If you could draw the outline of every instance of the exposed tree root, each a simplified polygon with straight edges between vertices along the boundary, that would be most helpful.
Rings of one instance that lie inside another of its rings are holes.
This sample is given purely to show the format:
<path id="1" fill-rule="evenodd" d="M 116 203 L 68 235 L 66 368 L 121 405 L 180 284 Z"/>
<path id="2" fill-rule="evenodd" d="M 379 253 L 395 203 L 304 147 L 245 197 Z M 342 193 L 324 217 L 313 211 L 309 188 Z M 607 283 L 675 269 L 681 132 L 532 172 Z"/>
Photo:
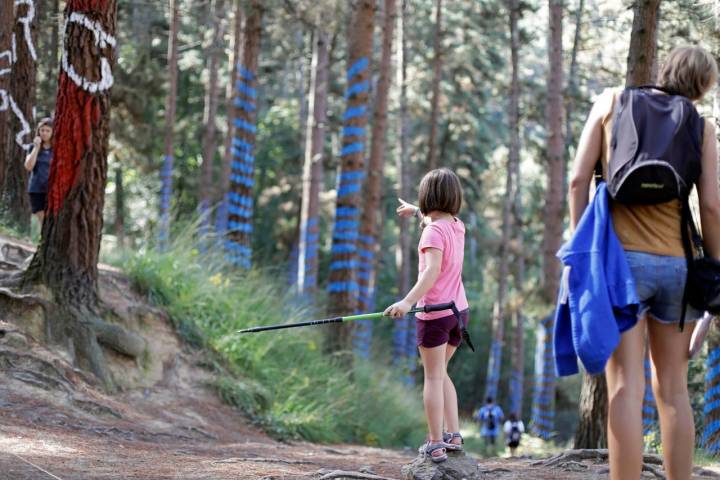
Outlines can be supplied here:
<path id="1" fill-rule="evenodd" d="M 337 470 L 325 474 L 321 476 L 319 480 L 346 479 L 373 480 L 395 480 L 390 478 L 367 473 L 358 472 L 352 471 L 345 471 Z"/>
<path id="2" fill-rule="evenodd" d="M 225 463 L 255 462 L 260 463 L 276 463 L 285 464 L 308 465 L 317 464 L 317 462 L 310 461 L 296 460 L 289 460 L 277 458 L 244 457 L 234 457 L 229 459 L 218 460 L 212 463 L 220 464 Z"/>

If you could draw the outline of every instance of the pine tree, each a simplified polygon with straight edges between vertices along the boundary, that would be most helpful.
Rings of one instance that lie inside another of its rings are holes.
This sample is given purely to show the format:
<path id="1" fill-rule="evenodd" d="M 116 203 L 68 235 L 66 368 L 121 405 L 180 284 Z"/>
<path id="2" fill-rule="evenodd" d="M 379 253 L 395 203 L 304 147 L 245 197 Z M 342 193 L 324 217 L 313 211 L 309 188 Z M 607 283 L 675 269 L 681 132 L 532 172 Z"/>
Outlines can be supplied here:
<path id="1" fill-rule="evenodd" d="M 433 74 L 431 91 L 432 90 L 429 142 L 427 158 L 427 168 L 430 170 L 437 168 L 437 134 L 439 114 L 439 108 L 440 88 L 442 65 L 442 0 L 436 0 L 436 6 L 434 44 Z"/>
<path id="2" fill-rule="evenodd" d="M 351 25 L 348 32 L 347 86 L 346 91 L 347 106 L 343 118 L 344 122 L 340 172 L 338 178 L 337 195 L 328 290 L 329 294 L 329 314 L 334 315 L 342 315 L 357 311 L 359 288 L 357 283 L 358 241 L 359 218 L 363 195 L 362 188 L 365 170 L 365 163 L 364 159 L 370 73 L 370 59 L 372 51 L 374 20 L 376 4 L 374 0 L 361 0 L 356 3 Z M 341 324 L 331 329 L 327 347 L 331 351 L 340 351 L 350 348 L 352 328 L 349 324 Z"/>

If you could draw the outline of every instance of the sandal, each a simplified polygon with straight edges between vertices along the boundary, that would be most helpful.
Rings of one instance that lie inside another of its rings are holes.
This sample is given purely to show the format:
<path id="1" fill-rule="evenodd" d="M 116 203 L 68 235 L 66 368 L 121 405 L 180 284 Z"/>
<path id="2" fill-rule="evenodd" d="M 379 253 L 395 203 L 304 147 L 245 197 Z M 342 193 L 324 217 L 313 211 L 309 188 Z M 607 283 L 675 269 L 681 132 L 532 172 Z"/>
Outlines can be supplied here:
<path id="1" fill-rule="evenodd" d="M 432 462 L 437 463 L 446 461 L 448 457 L 446 451 L 445 443 L 441 441 L 439 442 L 428 441 L 427 443 L 423 445 L 420 449 L 424 454 L 425 456 L 429 456 Z M 433 454 L 433 453 L 441 450 L 441 454 Z"/>
<path id="2" fill-rule="evenodd" d="M 459 432 L 443 432 L 443 442 L 447 450 L 454 451 L 462 451 L 463 449 L 464 440 Z M 461 439 L 459 444 L 452 443 L 455 438 Z"/>

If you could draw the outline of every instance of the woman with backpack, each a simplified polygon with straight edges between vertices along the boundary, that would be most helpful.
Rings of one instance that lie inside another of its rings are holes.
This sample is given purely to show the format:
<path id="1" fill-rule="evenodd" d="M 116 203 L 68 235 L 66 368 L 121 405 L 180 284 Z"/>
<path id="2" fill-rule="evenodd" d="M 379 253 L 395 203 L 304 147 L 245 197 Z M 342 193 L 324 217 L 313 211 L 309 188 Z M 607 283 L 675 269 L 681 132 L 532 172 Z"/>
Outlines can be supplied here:
<path id="1" fill-rule="evenodd" d="M 514 457 L 517 449 L 520 444 L 521 437 L 525 430 L 523 422 L 517 418 L 516 413 L 510 413 L 508 420 L 504 423 L 503 429 L 505 436 L 505 442 L 510 451 L 511 457 Z"/>
<path id="2" fill-rule="evenodd" d="M 589 201 L 590 189 L 596 165 L 600 166 L 611 197 L 610 210 L 616 234 L 625 251 L 640 303 L 637 323 L 622 333 L 620 342 L 605 367 L 608 392 L 608 436 L 610 475 L 611 480 L 640 479 L 643 459 L 642 407 L 645 383 L 643 366 L 646 331 L 652 366 L 652 386 L 659 413 L 664 464 L 668 480 L 687 480 L 691 478 L 695 433 L 687 386 L 688 348 L 694 323 L 701 313 L 686 305 L 684 290 L 687 276 L 686 244 L 683 240 L 683 204 L 694 182 L 698 192 L 705 255 L 720 260 L 720 193 L 718 187 L 718 162 L 714 119 L 701 119 L 693 105 L 716 85 L 718 72 L 714 58 L 701 47 L 678 47 L 670 53 L 659 73 L 657 88 L 647 88 L 605 91 L 596 101 L 585 124 L 576 154 L 569 191 L 571 229 L 575 229 Z M 691 184 L 679 183 L 685 189 L 674 200 L 653 202 L 652 195 L 664 187 L 662 175 L 670 171 L 655 160 L 657 156 L 632 154 L 635 167 L 625 168 L 615 162 L 630 150 L 656 147 L 664 152 L 663 160 L 681 171 L 676 177 L 687 174 Z M 617 176 L 640 172 L 640 166 L 645 173 L 658 174 L 661 180 L 641 179 L 634 187 L 632 181 L 615 181 Z M 683 321 L 688 323 L 687 328 L 679 328 Z"/>

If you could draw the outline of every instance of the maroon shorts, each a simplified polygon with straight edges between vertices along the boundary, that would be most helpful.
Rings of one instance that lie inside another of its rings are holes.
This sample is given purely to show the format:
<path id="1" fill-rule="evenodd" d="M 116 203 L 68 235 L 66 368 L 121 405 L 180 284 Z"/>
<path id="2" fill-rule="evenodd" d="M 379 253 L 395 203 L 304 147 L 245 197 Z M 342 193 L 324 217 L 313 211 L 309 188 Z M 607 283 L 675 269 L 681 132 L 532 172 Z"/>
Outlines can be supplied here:
<path id="1" fill-rule="evenodd" d="M 431 320 L 421 320 L 416 318 L 416 331 L 417 345 L 427 348 L 433 348 L 447 343 L 455 347 L 459 346 L 462 340 L 461 331 L 458 325 L 458 321 L 456 316 L 454 314 L 447 316 Z M 467 326 L 469 317 L 468 313 L 468 309 L 461 311 L 460 316 L 465 326 Z"/>

